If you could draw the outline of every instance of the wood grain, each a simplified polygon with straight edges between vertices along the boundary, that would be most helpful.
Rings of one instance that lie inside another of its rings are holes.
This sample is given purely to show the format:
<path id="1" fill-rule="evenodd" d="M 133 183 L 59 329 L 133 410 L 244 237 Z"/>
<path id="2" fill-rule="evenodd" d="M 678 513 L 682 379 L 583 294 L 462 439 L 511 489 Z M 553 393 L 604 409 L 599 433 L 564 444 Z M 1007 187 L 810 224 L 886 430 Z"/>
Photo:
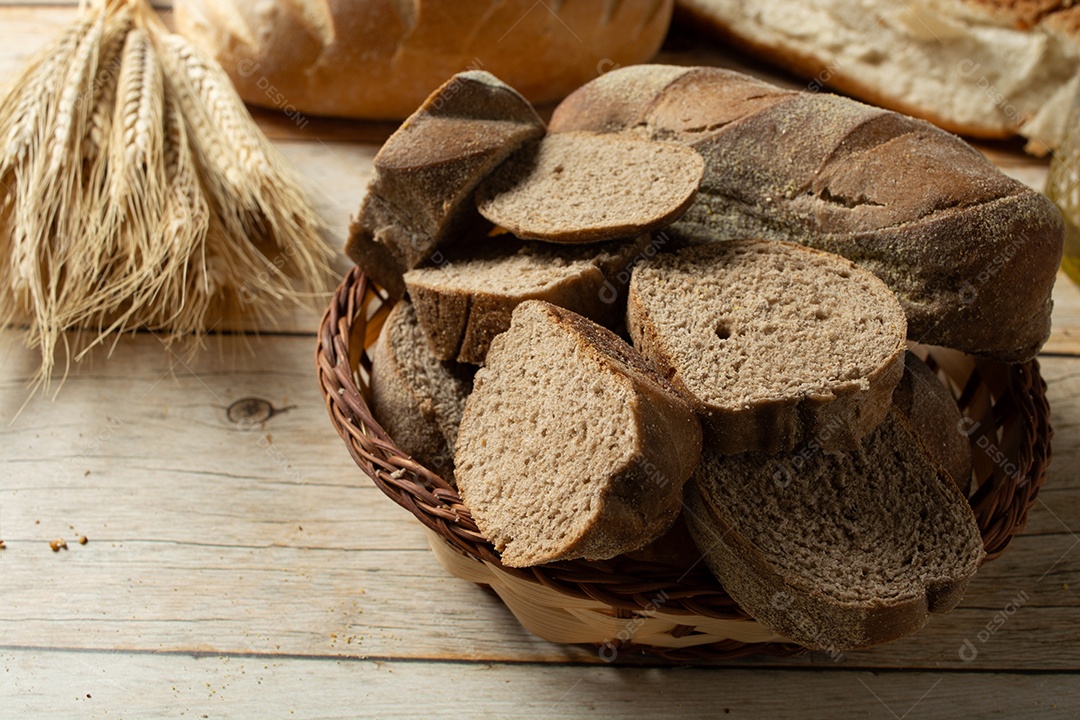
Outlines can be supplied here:
<path id="1" fill-rule="evenodd" d="M 448 576 L 433 560 L 416 520 L 377 491 L 355 467 L 329 423 L 310 368 L 313 342 L 308 337 L 220 338 L 218 347 L 188 366 L 165 354 L 154 336 L 126 337 L 107 363 L 101 357 L 66 381 L 61 403 L 35 399 L 16 417 L 33 364 L 32 354 L 12 349 L 0 371 L 0 534 L 9 548 L 0 554 L 5 601 L 0 608 L 0 644 L 35 647 L 272 653 L 526 662 L 601 661 L 590 648 L 556 646 L 530 637 L 488 593 Z M 1078 458 L 1075 443 L 1062 442 L 1049 481 L 1031 517 L 1030 528 L 1003 557 L 980 571 L 960 608 L 910 639 L 870 651 L 846 654 L 839 666 L 870 667 L 1080 669 L 1080 546 L 1080 484 L 1072 470 Z M 1080 358 L 1044 359 L 1059 437 L 1068 437 L 1080 420 Z M 278 412 L 264 422 L 229 420 L 229 407 L 246 398 L 263 399 Z M 1021 605 L 983 644 L 978 634 L 1011 604 Z M 978 643 L 978 656 L 969 662 L 959 654 L 966 641 Z M 47 542 L 65 536 L 71 549 L 54 555 Z M 809 655 L 782 664 L 819 664 L 823 658 Z M 91 538 L 85 547 L 73 544 L 80 533 Z M 777 664 L 773 659 L 755 659 L 750 665 Z"/>
<path id="2" fill-rule="evenodd" d="M 1080 696 L 1075 675 L 1039 674 L 918 672 L 900 673 L 686 669 L 627 668 L 441 663 L 387 660 L 315 662 L 297 658 L 233 655 L 146 654 L 19 650 L 0 652 L 0 708 L 7 716 L 64 718 L 161 716 L 166 707 L 174 717 L 294 717 L 312 720 L 359 717 L 486 719 L 569 717 L 621 720 L 634 717 L 743 718 L 816 717 L 844 720 L 859 718 L 940 718 L 981 720 L 991 716 L 1046 719 L 1075 718 Z"/>

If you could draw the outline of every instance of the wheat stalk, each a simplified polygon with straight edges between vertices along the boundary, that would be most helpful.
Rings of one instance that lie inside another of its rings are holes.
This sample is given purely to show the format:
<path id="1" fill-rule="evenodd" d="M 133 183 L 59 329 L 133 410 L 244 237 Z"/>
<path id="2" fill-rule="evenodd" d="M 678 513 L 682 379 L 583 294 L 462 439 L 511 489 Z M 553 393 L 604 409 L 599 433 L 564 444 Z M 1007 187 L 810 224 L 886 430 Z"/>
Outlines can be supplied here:
<path id="1" fill-rule="evenodd" d="M 140 327 L 162 332 L 167 343 L 187 337 L 197 349 L 210 323 L 231 314 L 250 314 L 269 320 L 287 305 L 312 298 L 295 287 L 292 275 L 318 294 L 328 290 L 330 251 L 322 241 L 320 221 L 283 158 L 259 131 L 219 65 L 164 28 L 145 0 L 91 0 L 78 19 L 27 66 L 0 104 L 0 259 L 0 326 L 26 322 L 28 344 L 41 348 L 40 382 L 48 382 L 57 354 L 63 351 L 66 365 L 109 338 Z M 66 332 L 87 330 L 88 340 L 71 344 Z"/>

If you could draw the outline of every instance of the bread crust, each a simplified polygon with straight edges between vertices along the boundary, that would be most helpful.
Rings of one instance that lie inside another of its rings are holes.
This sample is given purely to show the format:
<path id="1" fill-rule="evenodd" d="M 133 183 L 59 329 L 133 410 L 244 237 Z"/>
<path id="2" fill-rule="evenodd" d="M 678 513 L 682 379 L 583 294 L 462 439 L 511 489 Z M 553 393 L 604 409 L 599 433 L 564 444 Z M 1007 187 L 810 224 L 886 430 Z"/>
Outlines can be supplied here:
<path id="1" fill-rule="evenodd" d="M 727 44 L 806 79 L 812 92 L 826 86 L 880 106 L 927 120 L 948 131 L 983 139 L 1005 139 L 1021 134 L 1029 139 L 1027 151 L 1040 156 L 1061 144 L 1065 118 L 1058 118 L 1080 80 L 1080 75 L 1068 67 L 1080 54 L 1080 11 L 1061 0 L 958 0 L 890 7 L 881 2 L 879 23 L 856 41 L 871 46 L 862 54 L 838 48 L 836 39 L 818 38 L 774 18 L 788 17 L 787 13 L 774 13 L 769 21 L 734 17 L 721 1 L 714 6 L 707 0 L 680 0 L 675 13 L 681 23 L 703 28 Z M 923 86 L 915 90 L 910 82 L 891 82 L 893 76 L 921 77 Z M 995 62 L 1003 46 L 1015 53 L 1015 62 Z M 896 44 L 909 40 L 900 29 L 910 22 L 916 35 L 898 51 Z M 966 47 L 966 54 L 950 53 L 945 48 Z M 817 8 L 815 3 L 803 3 L 804 8 Z M 919 42 L 919 33 L 924 33 L 926 42 Z"/>
<path id="2" fill-rule="evenodd" d="M 408 302 L 399 302 L 394 306 L 384 325 L 384 329 L 373 350 L 371 379 L 373 411 L 383 428 L 394 440 L 396 445 L 424 466 L 433 470 L 450 483 L 454 483 L 453 466 L 453 446 L 444 427 L 447 418 L 440 418 L 434 399 L 420 389 L 403 366 L 392 336 L 403 327 L 416 321 Z M 469 388 L 463 383 L 458 391 L 463 399 Z M 424 369 L 413 367 L 413 373 Z M 438 362 L 432 357 L 431 364 Z"/>
<path id="3" fill-rule="evenodd" d="M 375 177 L 369 186 L 357 219 L 351 225 L 345 252 L 396 300 L 405 292 L 401 274 L 431 259 L 441 246 L 459 238 L 482 236 L 490 226 L 477 212 L 472 198 L 476 187 L 493 170 L 523 144 L 544 134 L 546 126 L 529 103 L 515 90 L 486 72 L 468 72 L 456 75 L 437 89 L 385 143 L 374 159 Z"/>
<path id="4" fill-rule="evenodd" d="M 471 473 L 469 459 L 487 445 L 474 426 L 484 416 L 479 407 L 491 373 L 498 371 L 501 347 L 510 333 L 499 336 L 492 344 L 493 363 L 478 374 L 474 393 L 467 402 L 457 445 L 460 490 L 479 527 L 502 554 L 502 562 L 509 567 L 523 567 L 560 560 L 583 558 L 601 561 L 643 547 L 669 530 L 681 511 L 683 486 L 696 466 L 701 449 L 701 428 L 693 411 L 657 371 L 613 333 L 568 310 L 540 301 L 527 301 L 515 314 L 515 324 L 523 314 L 539 310 L 560 326 L 573 339 L 597 379 L 621 384 L 632 396 L 635 446 L 624 457 L 624 462 L 601 481 L 605 484 L 591 515 L 594 523 L 556 549 L 548 552 L 522 543 L 521 528 L 510 527 L 498 507 L 489 507 L 477 501 L 481 483 L 494 481 Z M 560 371 L 552 358 L 545 368 Z M 537 348 L 539 362 L 544 362 L 542 348 Z M 507 404 L 514 403 L 514 397 L 500 397 Z M 565 471 L 572 477 L 572 466 Z"/>
<path id="5" fill-rule="evenodd" d="M 627 328 L 636 348 L 654 363 L 671 382 L 694 406 L 707 430 L 712 449 L 722 454 L 734 454 L 748 451 L 783 452 L 812 441 L 828 451 L 851 449 L 883 420 L 890 410 L 893 392 L 904 372 L 903 318 L 901 316 L 895 350 L 870 373 L 861 379 L 865 385 L 850 379 L 832 381 L 827 393 L 818 395 L 784 396 L 733 408 L 721 406 L 701 400 L 683 379 L 683 360 L 650 315 L 650 310 L 643 304 L 640 273 L 634 271 L 627 298 Z M 787 245 L 800 252 L 831 259 L 847 265 L 843 260 L 813 249 Z M 886 297 L 888 292 L 876 278 L 872 278 Z"/>
<path id="6" fill-rule="evenodd" d="M 658 65 L 616 70 L 574 93 L 555 110 L 550 131 L 624 132 L 690 143 L 707 159 L 697 204 L 668 231 L 683 242 L 754 236 L 800 243 L 842 255 L 880 276 L 897 295 L 907 312 L 910 339 L 1017 363 L 1033 357 L 1049 335 L 1052 288 L 1062 253 L 1064 226 L 1059 212 L 1046 197 L 1007 177 L 959 139 L 925 123 L 834 96 L 789 93 L 730 71 L 711 68 L 684 69 L 673 77 Z M 693 127 L 687 127 L 668 106 L 696 113 Z M 709 106 L 692 101 L 712 92 Z"/>
<path id="7" fill-rule="evenodd" d="M 246 102 L 288 112 L 373 119 L 400 119 L 408 116 L 447 76 L 471 68 L 493 72 L 536 103 L 555 101 L 610 67 L 644 62 L 657 52 L 669 26 L 674 0 L 624 0 L 620 2 L 570 2 L 551 8 L 531 0 L 323 0 L 280 0 L 271 4 L 236 0 L 177 0 L 174 6 L 178 30 L 219 59 Z"/>
<path id="8" fill-rule="evenodd" d="M 687 485 L 686 498 L 687 525 L 707 564 L 733 599 L 751 615 L 774 631 L 806 647 L 834 652 L 870 647 L 895 640 L 918 631 L 932 614 L 946 613 L 957 604 L 983 556 L 981 540 L 973 515 L 963 537 L 958 533 L 957 542 L 977 543 L 978 547 L 971 547 L 973 561 L 950 569 L 953 576 L 929 581 L 924 585 L 924 592 L 900 601 L 880 598 L 863 602 L 843 601 L 829 597 L 818 588 L 806 586 L 803 578 L 785 578 L 751 541 L 726 522 L 723 512 L 711 501 L 697 479 L 693 478 Z M 956 503 L 966 506 L 966 502 L 944 469 L 934 462 L 908 421 L 896 412 L 889 417 L 901 427 L 912 443 L 904 452 L 922 453 L 937 470 L 937 481 L 943 484 Z"/>
<path id="9" fill-rule="evenodd" d="M 951 392 L 919 356 L 909 351 L 906 356 L 904 374 L 892 397 L 893 408 L 909 420 L 912 427 L 930 454 L 948 473 L 965 498 L 969 495 L 973 472 L 971 448 L 968 436 L 963 433 L 962 415 Z"/>
<path id="10" fill-rule="evenodd" d="M 612 326 L 623 313 L 624 286 L 629 280 L 629 269 L 650 243 L 650 235 L 644 234 L 634 241 L 616 241 L 595 247 L 596 255 L 574 275 L 549 284 L 544 288 L 536 291 L 504 293 L 490 290 L 484 278 L 479 278 L 467 289 L 451 288 L 441 284 L 438 269 L 425 268 L 411 271 L 405 275 L 406 286 L 435 356 L 441 359 L 482 365 L 492 340 L 510 327 L 513 310 L 526 300 L 542 300 L 571 310 L 603 325 Z M 488 240 L 487 247 L 503 244 L 511 247 L 502 257 L 506 257 L 522 244 L 507 235 Z M 579 252 L 589 252 L 589 246 L 584 246 Z"/>

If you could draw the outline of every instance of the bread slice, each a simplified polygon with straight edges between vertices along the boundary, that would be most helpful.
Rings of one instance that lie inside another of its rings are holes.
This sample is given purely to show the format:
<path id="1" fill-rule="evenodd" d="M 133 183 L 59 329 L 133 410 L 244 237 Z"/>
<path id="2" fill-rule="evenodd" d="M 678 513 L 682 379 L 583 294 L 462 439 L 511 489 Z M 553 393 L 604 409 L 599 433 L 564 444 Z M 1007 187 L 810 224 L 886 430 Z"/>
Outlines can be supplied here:
<path id="1" fill-rule="evenodd" d="M 522 238 L 564 243 L 594 242 L 634 236 L 670 224 L 682 214 L 693 201 L 704 170 L 704 162 L 699 153 L 684 145 L 593 133 L 561 133 L 528 144 L 503 163 L 479 188 L 476 197 L 481 215 Z"/>
<path id="2" fill-rule="evenodd" d="M 472 369 L 468 366 L 441 362 L 431 353 L 412 304 L 402 301 L 396 304 L 387 318 L 373 352 L 371 377 L 374 413 L 377 419 L 399 448 L 426 467 L 438 473 L 449 482 L 453 483 L 453 450 L 466 399 L 472 387 Z"/>
<path id="3" fill-rule="evenodd" d="M 575 558 L 605 559 L 643 547 L 669 529 L 681 510 L 683 485 L 694 468 L 701 449 L 701 429 L 692 409 L 636 351 L 609 331 L 572 312 L 541 301 L 528 301 L 516 307 L 510 329 L 493 341 L 486 366 L 479 371 L 461 423 L 455 456 L 459 489 L 480 530 L 502 555 L 504 565 L 522 567 Z"/>
<path id="4" fill-rule="evenodd" d="M 836 454 L 821 452 L 773 455 L 756 453 L 725 457 L 707 450 L 687 489 L 686 523 L 712 571 L 742 608 L 772 630 L 807 647 L 835 651 L 867 647 L 900 638 L 921 628 L 931 614 L 945 613 L 957 604 L 984 556 L 982 538 L 970 507 L 942 468 L 936 464 L 905 417 L 893 411 L 854 451 Z"/>
<path id="5" fill-rule="evenodd" d="M 970 440 L 962 422 L 962 415 L 950 390 L 940 381 L 935 373 L 915 353 L 907 352 L 904 373 L 893 394 L 892 403 L 895 410 L 908 419 L 919 438 L 938 464 L 944 468 L 965 497 L 969 494 L 973 472 Z"/>
<path id="6" fill-rule="evenodd" d="M 906 326 L 903 310 L 881 280 L 841 257 L 791 244 L 756 240 L 739 240 L 687 248 L 650 258 L 634 268 L 628 296 L 627 325 L 635 346 L 658 366 L 695 405 L 718 452 L 729 454 L 751 450 L 784 451 L 813 440 L 828 450 L 851 448 L 883 419 L 903 370 Z"/>
<path id="7" fill-rule="evenodd" d="M 472 197 L 476 185 L 521 145 L 544 134 L 546 127 L 533 108 L 518 92 L 485 71 L 467 71 L 454 76 L 431 95 L 419 109 L 388 139 L 374 159 L 376 175 L 369 187 L 357 219 L 351 225 L 345 252 L 396 299 L 404 290 L 401 273 L 426 261 L 441 243 L 487 223 L 477 214 Z"/>
<path id="8" fill-rule="evenodd" d="M 509 328 L 513 309 L 526 299 L 541 299 L 572 310 L 605 325 L 613 325 L 623 311 L 626 285 L 634 262 L 648 253 L 651 240 L 646 234 L 633 241 L 622 241 L 575 247 L 561 247 L 544 243 L 524 242 L 503 234 L 447 257 L 442 265 L 412 269 L 403 277 L 435 356 L 441 359 L 482 364 L 493 337 Z"/>

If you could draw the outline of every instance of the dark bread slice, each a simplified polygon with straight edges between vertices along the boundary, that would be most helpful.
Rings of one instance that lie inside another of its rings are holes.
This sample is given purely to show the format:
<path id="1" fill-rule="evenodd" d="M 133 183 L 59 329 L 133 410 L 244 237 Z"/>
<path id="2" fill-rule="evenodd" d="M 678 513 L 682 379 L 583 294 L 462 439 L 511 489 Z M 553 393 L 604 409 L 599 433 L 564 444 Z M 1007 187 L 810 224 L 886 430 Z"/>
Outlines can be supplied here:
<path id="1" fill-rule="evenodd" d="M 683 485 L 696 465 L 701 447 L 701 429 L 693 411 L 649 363 L 615 334 L 572 312 L 541 301 L 528 301 L 516 307 L 510 329 L 493 340 L 485 367 L 478 372 L 460 426 L 455 459 L 458 487 L 480 530 L 502 554 L 504 565 L 522 567 L 566 559 L 605 559 L 643 547 L 669 529 L 681 510 Z"/>
<path id="2" fill-rule="evenodd" d="M 487 224 L 476 211 L 472 195 L 478 183 L 512 153 L 528 141 L 544 135 L 544 124 L 526 99 L 488 72 L 460 72 L 435 91 L 413 115 L 388 139 L 374 159 L 375 177 L 370 185 L 358 217 L 351 225 L 345 252 L 396 299 L 404 292 L 401 274 L 427 260 L 441 243 Z"/>
<path id="3" fill-rule="evenodd" d="M 970 440 L 962 423 L 962 415 L 952 394 L 925 362 L 912 352 L 908 352 L 905 361 L 905 371 L 893 394 L 892 403 L 895 410 L 908 419 L 924 445 L 934 458 L 948 473 L 965 497 L 969 495 L 973 472 Z"/>
<path id="4" fill-rule="evenodd" d="M 635 346 L 661 369 L 700 412 L 715 451 L 727 454 L 756 450 L 779 452 L 813 441 L 830 450 L 851 448 L 880 422 L 889 410 L 892 394 L 903 372 L 905 347 L 905 315 L 890 291 L 878 278 L 841 257 L 792 244 L 757 240 L 736 240 L 681 249 L 646 260 L 634 268 L 628 296 L 627 327 Z"/>
<path id="5" fill-rule="evenodd" d="M 821 452 L 774 455 L 755 453 L 724 457 L 707 450 L 687 489 L 686 523 L 711 570 L 741 607 L 770 629 L 807 647 L 835 651 L 867 647 L 900 638 L 921 628 L 931 614 L 945 613 L 957 604 L 984 556 L 982 539 L 972 511 L 945 471 L 935 462 L 906 418 L 894 412 L 852 452 L 833 454 Z"/>
<path id="6" fill-rule="evenodd" d="M 508 159 L 480 185 L 475 196 L 480 214 L 521 238 L 563 243 L 586 243 L 629 237 L 666 226 L 683 214 L 693 201 L 705 164 L 697 152 L 685 145 L 594 133 L 561 133 L 528 144 Z"/>
<path id="7" fill-rule="evenodd" d="M 453 450 L 466 399 L 472 387 L 472 372 L 469 366 L 441 362 L 431 353 L 411 302 L 401 301 L 394 306 L 386 320 L 372 356 L 372 399 L 375 416 L 400 449 L 428 468 L 437 472 L 448 482 L 453 482 Z"/>
<path id="8" fill-rule="evenodd" d="M 412 269 L 403 277 L 435 357 L 482 365 L 492 338 L 509 328 L 513 309 L 526 299 L 541 299 L 572 310 L 604 325 L 613 325 L 622 313 L 630 268 L 649 248 L 650 238 L 646 234 L 637 239 L 571 247 L 523 241 L 504 235 L 476 243 L 456 254 L 447 253 L 443 265 Z"/>
<path id="9" fill-rule="evenodd" d="M 637 137 L 683 142 L 699 151 L 707 164 L 696 202 L 668 232 L 687 243 L 755 237 L 795 242 L 843 255 L 883 278 L 906 309 L 910 339 L 1012 361 L 1031 359 L 1049 335 L 1052 288 L 1062 249 L 1064 227 L 1059 212 L 1043 195 L 1008 177 L 963 141 L 922 121 L 824 93 L 794 93 L 727 70 L 715 68 L 673 68 L 653 65 L 623 68 L 607 73 L 572 94 L 557 108 L 549 126 L 552 132 L 622 132 Z"/>

